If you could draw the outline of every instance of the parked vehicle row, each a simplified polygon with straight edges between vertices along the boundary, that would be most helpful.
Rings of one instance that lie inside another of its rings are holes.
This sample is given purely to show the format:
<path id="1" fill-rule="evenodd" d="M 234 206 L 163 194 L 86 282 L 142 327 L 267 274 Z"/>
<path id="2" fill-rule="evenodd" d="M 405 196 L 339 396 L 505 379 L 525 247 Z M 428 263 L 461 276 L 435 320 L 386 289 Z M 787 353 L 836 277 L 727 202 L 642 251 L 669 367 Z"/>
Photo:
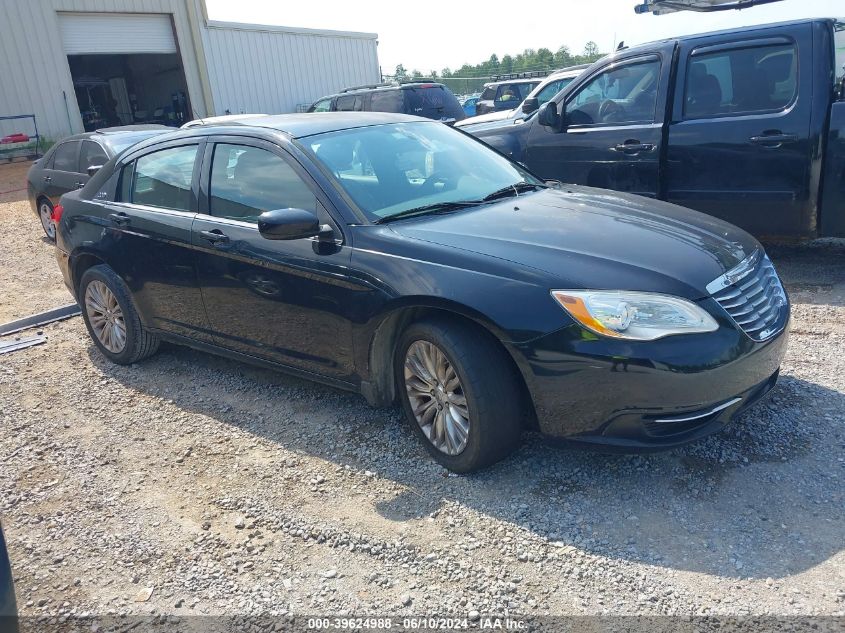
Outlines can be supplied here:
<path id="1" fill-rule="evenodd" d="M 495 122 L 506 121 L 513 123 L 522 122 L 529 115 L 537 111 L 539 107 L 551 99 L 573 81 L 587 65 L 579 65 L 552 73 L 533 89 L 524 100 L 513 109 L 495 111 L 465 119 L 456 125 L 467 131 L 475 131 L 480 130 L 482 125 Z"/>
<path id="2" fill-rule="evenodd" d="M 377 84 L 346 89 L 337 94 L 321 98 L 310 107 L 308 112 L 383 112 L 408 114 L 453 123 L 462 119 L 466 116 L 462 107 L 453 93 L 445 85 L 434 82 L 410 82 L 398 84 Z"/>
<path id="3" fill-rule="evenodd" d="M 623 191 L 680 204 L 731 222 L 759 236 L 788 237 L 845 236 L 845 103 L 841 84 L 836 84 L 834 37 L 843 25 L 832 19 L 813 19 L 684 37 L 626 49 L 600 60 L 521 125 L 502 123 L 464 129 L 523 164 L 541 177 Z"/>
<path id="4" fill-rule="evenodd" d="M 746 232 L 712 217 L 655 200 L 582 187 L 551 187 L 526 169 L 461 132 L 424 118 L 384 113 L 347 112 L 254 118 L 229 125 L 207 125 L 165 134 L 141 142 L 108 163 L 82 189 L 63 196 L 55 253 L 66 284 L 80 303 L 88 333 L 102 354 L 116 363 L 130 364 L 152 355 L 162 339 L 279 369 L 361 393 L 375 406 L 400 401 L 410 426 L 440 464 L 459 473 L 475 470 L 503 458 L 516 447 L 525 426 L 597 449 L 633 451 L 673 447 L 717 431 L 774 386 L 786 346 L 790 303 L 761 245 Z"/>
<path id="5" fill-rule="evenodd" d="M 476 115 L 482 115 L 487 113 L 515 109 L 541 82 L 542 78 L 526 78 L 486 83 L 482 92 L 476 104 Z"/>

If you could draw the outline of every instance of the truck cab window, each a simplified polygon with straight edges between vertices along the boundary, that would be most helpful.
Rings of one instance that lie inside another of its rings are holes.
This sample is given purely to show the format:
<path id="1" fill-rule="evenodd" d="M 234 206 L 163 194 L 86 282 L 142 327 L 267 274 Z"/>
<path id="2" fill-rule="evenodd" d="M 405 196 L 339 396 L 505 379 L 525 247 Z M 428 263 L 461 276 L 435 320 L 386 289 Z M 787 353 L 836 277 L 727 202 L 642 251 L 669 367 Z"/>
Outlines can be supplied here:
<path id="1" fill-rule="evenodd" d="M 687 66 L 684 108 L 685 118 L 702 118 L 780 110 L 788 106 L 794 98 L 797 90 L 797 54 L 793 44 L 725 50 L 705 55 L 692 55 Z"/>
<path id="2" fill-rule="evenodd" d="M 566 121 L 568 125 L 576 125 L 619 124 L 653 122 L 655 118 L 657 91 L 660 73 L 660 63 L 657 59 L 610 69 L 601 73 L 588 82 L 566 105 Z"/>

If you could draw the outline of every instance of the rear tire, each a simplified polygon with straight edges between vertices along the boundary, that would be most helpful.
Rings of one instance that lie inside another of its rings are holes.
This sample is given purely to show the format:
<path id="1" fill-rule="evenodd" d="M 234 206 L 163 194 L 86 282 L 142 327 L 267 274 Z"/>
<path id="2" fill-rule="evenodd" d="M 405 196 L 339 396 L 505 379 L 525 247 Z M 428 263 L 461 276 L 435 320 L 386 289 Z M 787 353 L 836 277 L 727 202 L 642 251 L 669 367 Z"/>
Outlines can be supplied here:
<path id="1" fill-rule="evenodd" d="M 98 265 L 90 268 L 83 274 L 79 288 L 79 294 L 83 317 L 90 336 L 103 355 L 116 364 L 128 365 L 153 355 L 159 347 L 159 339 L 145 328 L 135 307 L 129 290 L 124 281 L 107 265 Z"/>
<path id="2" fill-rule="evenodd" d="M 520 438 L 521 392 L 511 363 L 505 352 L 490 335 L 471 325 L 456 320 L 436 318 L 412 324 L 401 335 L 395 352 L 394 369 L 397 388 L 404 412 L 414 432 L 437 462 L 453 472 L 468 473 L 488 466 L 504 458 L 517 448 Z"/>
<path id="3" fill-rule="evenodd" d="M 41 197 L 37 203 L 38 214 L 43 229 L 47 237 L 51 241 L 55 241 L 56 235 L 56 227 L 55 223 L 52 219 L 52 215 L 54 208 L 49 199 Z"/>

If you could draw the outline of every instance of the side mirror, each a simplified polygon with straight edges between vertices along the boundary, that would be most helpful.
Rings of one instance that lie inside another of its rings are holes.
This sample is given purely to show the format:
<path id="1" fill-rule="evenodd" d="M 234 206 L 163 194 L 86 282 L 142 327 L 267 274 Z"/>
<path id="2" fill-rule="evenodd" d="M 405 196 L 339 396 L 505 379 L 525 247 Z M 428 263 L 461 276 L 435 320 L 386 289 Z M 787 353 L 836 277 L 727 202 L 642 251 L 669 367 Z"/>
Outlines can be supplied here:
<path id="1" fill-rule="evenodd" d="M 524 100 L 521 108 L 523 113 L 527 115 L 532 113 L 539 108 L 539 100 L 535 97 L 529 97 Z"/>
<path id="2" fill-rule="evenodd" d="M 102 165 L 95 165 L 94 166 L 90 166 L 86 169 L 88 177 L 92 177 L 104 166 Z"/>
<path id="3" fill-rule="evenodd" d="M 258 228 L 260 233 L 265 239 L 276 240 L 292 240 L 313 237 L 321 234 L 321 229 L 318 218 L 313 212 L 302 209 L 292 208 L 267 211 L 261 214 L 258 219 Z"/>
<path id="4" fill-rule="evenodd" d="M 538 121 L 540 125 L 557 129 L 560 124 L 560 116 L 557 109 L 557 105 L 554 101 L 550 101 L 540 106 L 538 113 Z"/>

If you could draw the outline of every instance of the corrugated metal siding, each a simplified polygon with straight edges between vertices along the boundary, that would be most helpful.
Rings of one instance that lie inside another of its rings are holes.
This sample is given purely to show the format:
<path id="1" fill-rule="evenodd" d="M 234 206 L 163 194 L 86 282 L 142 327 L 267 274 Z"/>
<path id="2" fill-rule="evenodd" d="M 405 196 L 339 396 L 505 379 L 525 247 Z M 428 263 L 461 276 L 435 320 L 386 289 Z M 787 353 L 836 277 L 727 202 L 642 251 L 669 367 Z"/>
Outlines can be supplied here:
<path id="1" fill-rule="evenodd" d="M 379 82 L 380 78 L 376 37 L 359 35 L 300 33 L 254 27 L 217 26 L 212 23 L 202 31 L 214 104 L 215 114 L 249 112 L 282 113 L 295 111 L 299 104 L 310 104 L 320 97 L 350 86 Z"/>
<path id="2" fill-rule="evenodd" d="M 133 14 L 63 13 L 58 15 L 63 48 L 67 54 L 138 53 L 152 53 L 171 54 L 177 52 L 170 15 L 166 14 Z"/>
<path id="3" fill-rule="evenodd" d="M 318 98 L 348 86 L 378 82 L 379 76 L 376 36 L 268 28 L 251 25 L 232 27 L 203 23 L 203 0 L 0 0 L 0 115 L 35 113 L 42 136 L 57 139 L 83 130 L 66 55 L 63 49 L 59 21 L 59 13 L 111 13 L 172 14 L 177 43 L 183 61 L 189 96 L 196 117 L 230 112 L 293 112 L 299 104 L 310 104 Z M 0 132 L 29 131 L 24 124 L 0 122 Z M 208 70 L 209 104 L 205 100 L 201 74 Z M 197 16 L 192 28 L 191 13 Z"/>
<path id="4" fill-rule="evenodd" d="M 0 0 L 0 78 L 0 115 L 34 113 L 38 121 L 39 129 L 43 135 L 55 139 L 83 131 L 82 122 L 76 101 L 66 54 L 62 50 L 58 12 L 109 12 L 171 14 L 182 58 L 191 103 L 197 115 L 207 115 L 190 26 L 187 0 Z M 24 130 L 24 124 L 0 124 L 0 132 Z M 67 111 L 62 94 L 63 90 L 67 97 Z"/>

